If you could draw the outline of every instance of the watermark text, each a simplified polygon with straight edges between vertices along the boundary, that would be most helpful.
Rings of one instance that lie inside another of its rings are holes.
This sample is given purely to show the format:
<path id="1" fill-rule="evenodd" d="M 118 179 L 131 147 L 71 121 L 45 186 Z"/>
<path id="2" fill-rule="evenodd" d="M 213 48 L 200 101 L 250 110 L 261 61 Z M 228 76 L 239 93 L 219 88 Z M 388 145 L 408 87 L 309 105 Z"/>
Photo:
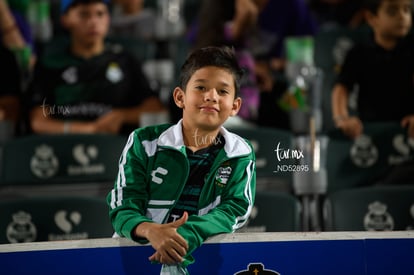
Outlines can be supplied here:
<path id="1" fill-rule="evenodd" d="M 194 142 L 196 147 L 206 145 L 218 145 L 222 143 L 222 142 L 218 136 L 206 135 L 199 135 L 198 133 L 198 129 L 196 129 L 194 135 L 193 134 Z"/>
<path id="2" fill-rule="evenodd" d="M 43 114 L 45 117 L 58 115 L 69 115 L 70 113 L 69 106 L 59 105 L 60 106 L 54 105 L 50 105 L 46 104 L 46 98 L 45 100 L 44 98 L 43 103 L 41 106 L 43 113 Z"/>

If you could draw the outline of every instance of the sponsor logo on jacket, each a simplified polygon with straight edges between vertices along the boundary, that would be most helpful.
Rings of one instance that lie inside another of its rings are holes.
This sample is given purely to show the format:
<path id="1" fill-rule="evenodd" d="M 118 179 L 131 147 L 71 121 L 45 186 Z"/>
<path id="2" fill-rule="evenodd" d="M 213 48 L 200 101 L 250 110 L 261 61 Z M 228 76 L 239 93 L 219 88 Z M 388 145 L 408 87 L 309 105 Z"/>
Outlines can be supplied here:
<path id="1" fill-rule="evenodd" d="M 151 175 L 152 179 L 152 183 L 153 182 L 157 184 L 161 184 L 163 183 L 163 179 L 162 176 L 164 176 L 168 174 L 168 170 L 162 167 L 157 167 L 157 169 L 152 171 Z"/>

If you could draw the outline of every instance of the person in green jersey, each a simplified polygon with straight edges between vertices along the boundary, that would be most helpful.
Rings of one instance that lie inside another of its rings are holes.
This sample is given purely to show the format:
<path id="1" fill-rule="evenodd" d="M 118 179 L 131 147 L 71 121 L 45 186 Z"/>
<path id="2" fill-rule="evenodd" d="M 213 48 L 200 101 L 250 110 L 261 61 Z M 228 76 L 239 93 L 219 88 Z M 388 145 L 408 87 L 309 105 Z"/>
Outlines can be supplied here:
<path id="1" fill-rule="evenodd" d="M 108 195 L 107 200 L 110 207 L 109 214 L 117 236 L 125 237 L 140 243 L 150 243 L 154 249 L 154 254 L 149 256 L 149 260 L 163 264 L 161 274 L 188 274 L 187 266 L 194 262 L 192 252 L 211 236 L 222 233 L 231 233 L 243 226 L 247 221 L 254 203 L 256 183 L 255 155 L 251 145 L 247 140 L 225 129 L 222 125 L 229 117 L 237 114 L 242 103 L 238 94 L 243 73 L 238 63 L 233 49 L 226 47 L 204 47 L 191 53 L 181 68 L 180 85 L 174 89 L 173 96 L 176 105 L 182 109 L 182 118 L 176 125 L 165 124 L 140 128 L 131 133 L 119 161 L 119 173 L 113 188 Z"/>

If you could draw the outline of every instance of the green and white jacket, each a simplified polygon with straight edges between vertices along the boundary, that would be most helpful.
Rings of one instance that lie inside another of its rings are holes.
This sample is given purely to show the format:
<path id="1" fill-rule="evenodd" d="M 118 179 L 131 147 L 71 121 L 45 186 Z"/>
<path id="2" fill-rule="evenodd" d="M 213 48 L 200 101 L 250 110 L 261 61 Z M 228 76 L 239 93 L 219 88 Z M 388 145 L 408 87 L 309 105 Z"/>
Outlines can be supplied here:
<path id="1" fill-rule="evenodd" d="M 107 200 L 110 207 L 109 215 L 117 235 L 129 238 L 141 243 L 148 241 L 135 238 L 132 233 L 135 227 L 142 222 L 149 222 L 164 223 L 178 200 L 187 180 L 189 173 L 189 162 L 187 158 L 182 132 L 182 126 L 181 121 L 174 125 L 165 125 L 151 126 L 135 130 L 129 137 L 119 162 L 119 171 L 114 188 L 108 195 Z M 219 152 L 211 168 L 210 173 L 205 176 L 205 183 L 201 192 L 198 207 L 198 215 L 191 215 L 186 223 L 176 230 L 187 240 L 189 247 L 183 266 L 186 266 L 194 261 L 190 254 L 209 237 L 221 233 L 230 233 L 243 226 L 247 221 L 254 203 L 256 183 L 255 157 L 251 144 L 244 139 L 222 127 L 220 131 L 225 140 L 224 148 Z"/>

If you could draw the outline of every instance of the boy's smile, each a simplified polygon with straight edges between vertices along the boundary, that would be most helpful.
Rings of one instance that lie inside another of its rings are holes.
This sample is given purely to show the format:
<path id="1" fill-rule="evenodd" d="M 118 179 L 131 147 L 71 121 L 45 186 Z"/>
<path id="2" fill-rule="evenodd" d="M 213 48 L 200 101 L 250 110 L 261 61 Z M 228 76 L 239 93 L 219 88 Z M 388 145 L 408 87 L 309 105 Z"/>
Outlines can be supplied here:
<path id="1" fill-rule="evenodd" d="M 215 113 L 213 112 L 218 112 L 220 111 L 216 108 L 211 106 L 201 106 L 200 108 L 201 110 L 206 112 L 210 112 Z"/>

